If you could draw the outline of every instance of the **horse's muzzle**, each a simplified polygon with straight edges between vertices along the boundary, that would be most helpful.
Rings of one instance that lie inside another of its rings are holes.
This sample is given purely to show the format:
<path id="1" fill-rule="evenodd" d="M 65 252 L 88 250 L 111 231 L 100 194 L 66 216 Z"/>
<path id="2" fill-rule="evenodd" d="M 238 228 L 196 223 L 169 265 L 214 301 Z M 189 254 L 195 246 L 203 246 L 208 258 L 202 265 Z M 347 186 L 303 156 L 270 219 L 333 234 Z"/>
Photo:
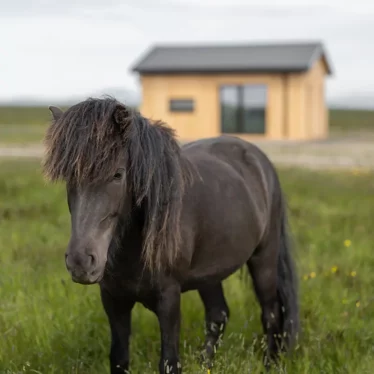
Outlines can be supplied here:
<path id="1" fill-rule="evenodd" d="M 70 253 L 71 254 L 66 254 L 65 259 L 67 270 L 70 272 L 73 282 L 82 284 L 86 285 L 98 283 L 102 278 L 105 270 L 101 268 L 98 263 L 97 258 L 94 254 Z"/>

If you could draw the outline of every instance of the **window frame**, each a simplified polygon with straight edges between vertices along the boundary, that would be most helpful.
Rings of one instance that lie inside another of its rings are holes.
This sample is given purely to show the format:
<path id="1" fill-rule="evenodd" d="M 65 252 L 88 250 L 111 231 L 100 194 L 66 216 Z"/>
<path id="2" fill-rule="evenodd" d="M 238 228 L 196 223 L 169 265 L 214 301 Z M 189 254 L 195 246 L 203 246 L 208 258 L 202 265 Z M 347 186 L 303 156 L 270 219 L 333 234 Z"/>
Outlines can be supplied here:
<path id="1" fill-rule="evenodd" d="M 169 111 L 175 113 L 190 113 L 195 111 L 195 103 L 194 99 L 190 98 L 175 98 L 173 99 L 169 99 Z M 178 102 L 179 104 L 183 103 L 179 108 L 178 106 Z"/>
<path id="2" fill-rule="evenodd" d="M 256 83 L 234 84 L 229 84 L 221 84 L 219 87 L 219 97 L 220 119 L 220 127 L 221 133 L 225 133 L 227 134 L 234 133 L 238 134 L 261 135 L 265 135 L 266 133 L 267 116 L 268 102 L 268 85 L 263 83 Z M 260 132 L 254 131 L 249 132 L 244 130 L 245 128 L 245 122 L 244 115 L 246 106 L 244 102 L 245 93 L 245 87 L 252 87 L 261 87 L 265 88 L 265 95 L 264 116 L 263 131 Z M 235 126 L 236 130 L 233 132 L 224 131 L 224 116 L 222 96 L 223 92 L 225 88 L 231 88 L 234 87 L 236 92 L 236 100 L 239 102 L 235 108 L 236 116 L 236 121 Z"/>

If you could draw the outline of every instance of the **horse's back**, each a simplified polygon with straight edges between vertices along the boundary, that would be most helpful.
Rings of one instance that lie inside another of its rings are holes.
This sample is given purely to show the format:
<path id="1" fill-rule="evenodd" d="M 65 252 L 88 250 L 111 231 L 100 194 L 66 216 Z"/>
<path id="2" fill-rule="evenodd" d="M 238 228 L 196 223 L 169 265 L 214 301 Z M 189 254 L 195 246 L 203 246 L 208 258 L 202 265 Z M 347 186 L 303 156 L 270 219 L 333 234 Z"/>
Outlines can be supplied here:
<path id="1" fill-rule="evenodd" d="M 197 153 L 207 153 L 215 156 L 219 158 L 230 162 L 237 161 L 245 161 L 246 165 L 248 162 L 248 154 L 255 157 L 262 161 L 267 160 L 266 164 L 270 162 L 265 154 L 254 144 L 237 137 L 231 136 L 223 135 L 221 136 L 201 139 L 182 145 L 182 152 L 189 157 Z"/>
<path id="2" fill-rule="evenodd" d="M 209 159 L 214 163 L 214 159 L 229 165 L 235 170 L 253 187 L 258 182 L 267 184 L 271 184 L 276 173 L 272 163 L 259 147 L 251 143 L 236 137 L 223 135 L 216 137 L 201 139 L 186 144 L 182 146 L 182 151 L 185 156 L 190 159 L 193 163 L 198 164 L 202 161 Z M 263 188 L 268 187 L 263 185 Z"/>
<path id="3" fill-rule="evenodd" d="M 233 185 L 236 183 L 244 185 L 246 189 L 248 199 L 257 207 L 257 211 L 270 214 L 270 207 L 273 197 L 281 194 L 278 178 L 274 166 L 266 155 L 260 148 L 253 144 L 236 137 L 223 135 L 221 136 L 202 139 L 186 144 L 182 147 L 182 152 L 197 168 L 205 179 L 205 184 L 229 183 Z M 241 198 L 240 194 L 236 197 Z"/>

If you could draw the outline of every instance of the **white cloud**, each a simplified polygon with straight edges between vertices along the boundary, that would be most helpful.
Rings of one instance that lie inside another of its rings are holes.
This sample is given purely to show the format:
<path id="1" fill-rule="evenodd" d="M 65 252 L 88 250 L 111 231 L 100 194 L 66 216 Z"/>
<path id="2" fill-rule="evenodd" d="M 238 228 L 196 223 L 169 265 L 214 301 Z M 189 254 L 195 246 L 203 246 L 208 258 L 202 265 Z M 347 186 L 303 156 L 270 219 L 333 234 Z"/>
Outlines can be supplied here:
<path id="1" fill-rule="evenodd" d="M 2 55 L 0 61 L 0 100 L 21 96 L 34 96 L 52 98 L 89 94 L 110 87 L 120 87 L 137 89 L 137 78 L 129 70 L 136 60 L 154 43 L 171 42 L 199 42 L 279 40 L 317 39 L 324 42 L 331 58 L 336 75 L 328 82 L 328 97 L 344 95 L 353 92 L 369 92 L 374 85 L 374 77 L 371 73 L 374 59 L 374 49 L 372 45 L 374 5 L 373 1 L 358 0 L 354 2 L 301 0 L 293 1 L 278 1 L 262 0 L 261 5 L 257 2 L 245 0 L 139 0 L 129 1 L 109 0 L 105 2 L 96 0 L 70 1 L 63 2 L 55 0 L 34 1 L 31 8 L 25 0 L 14 0 L 2 6 L 0 17 L 0 33 L 2 37 Z"/>

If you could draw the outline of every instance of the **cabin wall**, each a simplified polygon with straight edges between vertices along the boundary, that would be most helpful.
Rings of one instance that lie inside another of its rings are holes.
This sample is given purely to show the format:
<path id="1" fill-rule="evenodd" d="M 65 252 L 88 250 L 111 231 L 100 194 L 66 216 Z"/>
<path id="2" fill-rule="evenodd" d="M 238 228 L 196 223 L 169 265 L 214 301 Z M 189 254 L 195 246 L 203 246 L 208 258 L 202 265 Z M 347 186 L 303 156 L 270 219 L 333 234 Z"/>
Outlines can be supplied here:
<path id="1" fill-rule="evenodd" d="M 266 130 L 265 135 L 248 134 L 232 134 L 248 139 L 252 139 L 265 137 L 273 139 L 282 138 L 284 134 L 285 107 L 284 102 L 284 80 L 282 75 L 256 75 L 230 74 L 226 75 L 220 74 L 214 75 L 157 75 L 141 76 L 142 92 L 143 99 L 141 109 L 142 114 L 155 120 L 160 119 L 167 123 L 171 127 L 175 128 L 180 139 L 187 140 L 221 135 L 221 119 L 219 91 L 221 85 L 240 84 L 265 84 L 267 88 L 267 97 Z M 169 99 L 191 99 L 195 101 L 195 110 L 191 112 L 169 112 Z"/>
<path id="2" fill-rule="evenodd" d="M 311 70 L 306 74 L 305 81 L 305 88 L 308 92 L 306 104 L 307 105 L 306 109 L 307 113 L 306 116 L 307 120 L 308 136 L 314 139 L 326 138 L 328 135 L 328 109 L 326 104 L 325 91 L 325 83 L 326 67 L 323 60 L 321 59 L 316 62 Z"/>
<path id="3" fill-rule="evenodd" d="M 164 75 L 141 75 L 142 101 L 140 109 L 143 115 L 154 120 L 161 120 L 175 129 L 180 140 L 185 141 L 221 135 L 220 85 L 241 84 L 265 84 L 267 89 L 266 129 L 265 134 L 231 134 L 248 140 L 263 139 L 307 139 L 313 137 L 323 137 L 326 133 L 327 125 L 326 109 L 324 101 L 324 67 L 321 62 L 317 62 L 311 71 L 305 74 L 212 74 Z M 169 99 L 193 99 L 195 107 L 192 112 L 173 112 L 169 110 Z"/>
<path id="4" fill-rule="evenodd" d="M 323 59 L 319 59 L 307 73 L 291 74 L 287 77 L 288 83 L 287 95 L 286 97 L 288 118 L 287 127 L 288 138 L 296 140 L 321 139 L 328 137 L 328 110 L 325 99 L 325 82 L 326 68 Z"/>

